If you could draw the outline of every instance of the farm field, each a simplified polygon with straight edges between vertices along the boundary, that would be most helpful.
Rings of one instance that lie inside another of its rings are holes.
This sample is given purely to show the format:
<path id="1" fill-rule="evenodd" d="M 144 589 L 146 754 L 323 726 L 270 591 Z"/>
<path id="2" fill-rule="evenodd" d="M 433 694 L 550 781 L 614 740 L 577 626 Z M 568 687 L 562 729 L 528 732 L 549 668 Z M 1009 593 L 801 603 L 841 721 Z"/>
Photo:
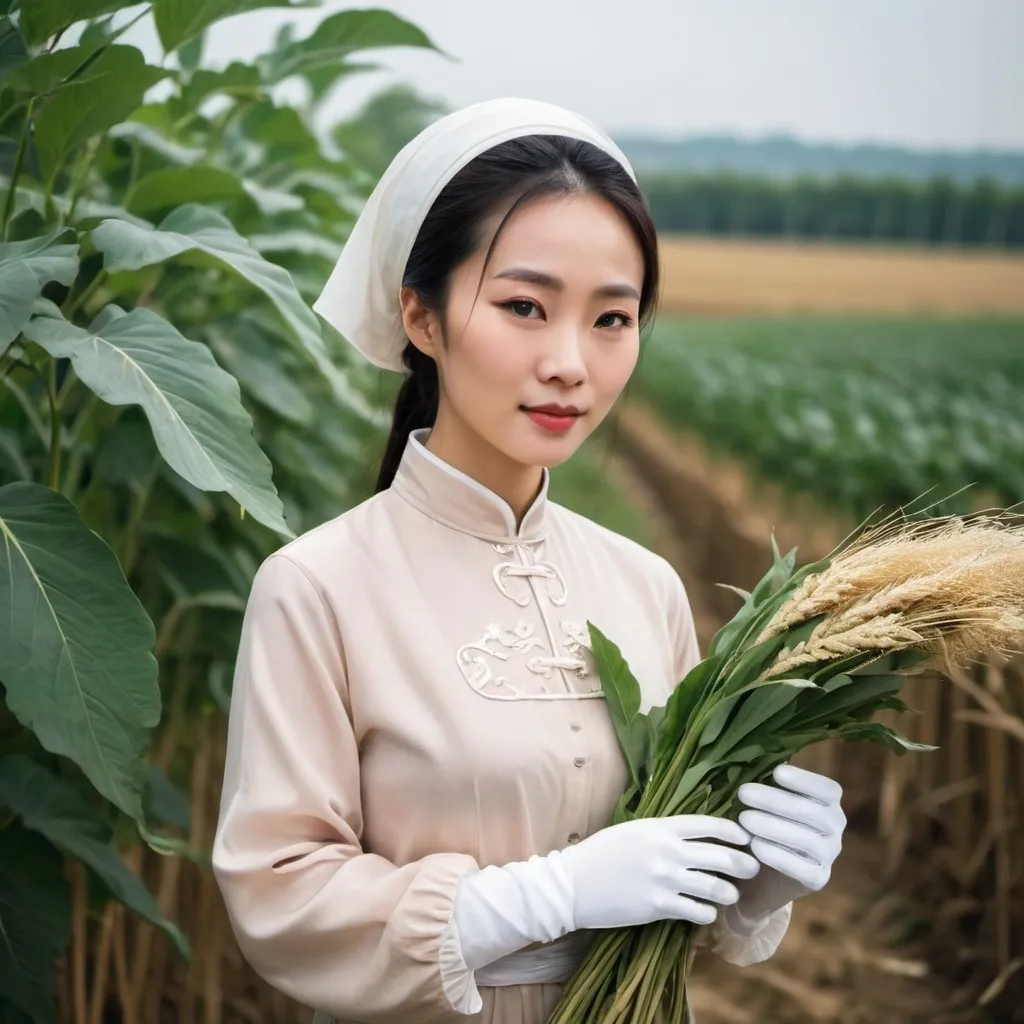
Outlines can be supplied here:
<path id="1" fill-rule="evenodd" d="M 697 433 L 711 450 L 737 457 L 760 477 L 810 495 L 838 511 L 861 519 L 880 506 L 908 504 L 928 492 L 930 501 L 945 499 L 969 484 L 972 488 L 943 509 L 1024 502 L 1024 319 L 895 320 L 836 318 L 753 318 L 663 319 L 654 329 L 638 371 L 637 390 L 670 425 Z"/>
<path id="2" fill-rule="evenodd" d="M 976 313 L 1024 314 L 1024 254 L 872 245 L 717 239 L 667 235 L 660 240 L 663 266 L 662 309 L 669 313 L 729 315 L 759 313 L 865 313 L 941 315 Z"/>
<path id="3" fill-rule="evenodd" d="M 932 512 L 1024 504 L 1024 318 L 984 316 L 928 317 L 817 315 L 806 316 L 662 317 L 653 330 L 620 420 L 621 457 L 634 478 L 626 493 L 659 511 L 656 545 L 675 565 L 687 584 L 703 644 L 730 613 L 728 584 L 750 587 L 768 563 L 770 532 L 811 559 L 825 553 L 852 526 L 880 508 L 954 496 Z M 1020 822 L 1021 748 L 1011 737 L 1024 735 L 1024 664 L 1019 660 L 1007 666 L 986 665 L 942 688 L 924 678 L 911 704 L 925 710 L 904 725 L 915 740 L 937 746 L 939 753 L 876 764 L 823 747 L 808 766 L 837 774 L 858 809 L 857 853 L 847 857 L 830 892 L 804 910 L 786 944 L 785 959 L 727 982 L 712 970 L 706 978 L 711 1024 L 742 1020 L 933 1021 L 1018 1021 L 1022 981 L 1010 951 L 1019 948 L 1022 913 Z M 889 899 L 904 905 L 894 921 L 932 920 L 914 950 L 888 951 L 883 936 L 858 932 L 859 922 L 878 922 Z M 718 997 L 724 983 L 737 986 L 729 1008 Z M 946 970 L 950 989 L 935 987 Z M 843 964 L 842 981 L 828 965 Z"/>

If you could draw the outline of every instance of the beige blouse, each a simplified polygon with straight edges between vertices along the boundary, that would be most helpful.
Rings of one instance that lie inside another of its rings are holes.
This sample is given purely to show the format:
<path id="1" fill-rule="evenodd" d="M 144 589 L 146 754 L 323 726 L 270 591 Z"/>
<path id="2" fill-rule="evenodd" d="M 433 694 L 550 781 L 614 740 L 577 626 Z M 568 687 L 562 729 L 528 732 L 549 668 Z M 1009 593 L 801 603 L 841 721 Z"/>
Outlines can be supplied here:
<path id="1" fill-rule="evenodd" d="M 662 703 L 699 656 L 688 599 L 677 575 L 666 560 L 547 499 L 547 481 L 518 528 L 506 502 L 425 450 L 423 430 L 411 437 L 392 487 L 286 545 L 262 564 L 249 597 L 235 672 L 222 803 L 212 862 L 241 950 L 257 972 L 284 993 L 343 1022 L 394 1024 L 541 1024 L 558 999 L 559 983 L 479 987 L 463 962 L 450 920 L 456 887 L 465 873 L 562 848 L 606 825 L 627 779 L 588 645 L 588 618 L 619 645 L 644 689 L 644 708 Z M 716 927 L 711 945 L 734 963 L 750 961 L 752 942 Z M 774 917 L 753 958 L 769 956 L 785 933 L 788 911 Z"/>

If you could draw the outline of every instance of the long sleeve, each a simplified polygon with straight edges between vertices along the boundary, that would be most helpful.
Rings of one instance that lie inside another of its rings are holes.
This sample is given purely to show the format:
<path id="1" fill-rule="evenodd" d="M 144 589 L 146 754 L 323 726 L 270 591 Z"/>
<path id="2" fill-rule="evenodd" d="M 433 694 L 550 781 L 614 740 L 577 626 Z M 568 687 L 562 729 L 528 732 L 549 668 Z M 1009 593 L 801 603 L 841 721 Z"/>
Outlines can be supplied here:
<path id="1" fill-rule="evenodd" d="M 349 709 L 344 651 L 335 620 L 316 584 L 287 553 L 279 552 L 265 562 L 256 576 L 245 614 L 230 709 L 227 757 L 219 821 L 212 865 L 242 954 L 265 980 L 294 999 L 344 1019 L 409 1024 L 430 1024 L 459 1016 L 453 1005 L 471 979 L 447 928 L 459 879 L 479 867 L 472 856 L 440 852 L 400 867 L 363 849 L 359 754 Z"/>
<path id="2" fill-rule="evenodd" d="M 740 966 L 746 966 L 766 960 L 774 954 L 787 932 L 793 906 L 789 903 L 761 921 L 748 922 L 741 918 L 734 908 L 723 908 L 714 924 L 698 930 L 698 944 L 706 947 L 727 962 Z M 673 570 L 674 581 L 669 602 L 669 626 L 673 633 L 674 649 L 677 653 L 676 680 L 681 680 L 700 660 L 699 646 L 692 613 L 684 585 Z"/>

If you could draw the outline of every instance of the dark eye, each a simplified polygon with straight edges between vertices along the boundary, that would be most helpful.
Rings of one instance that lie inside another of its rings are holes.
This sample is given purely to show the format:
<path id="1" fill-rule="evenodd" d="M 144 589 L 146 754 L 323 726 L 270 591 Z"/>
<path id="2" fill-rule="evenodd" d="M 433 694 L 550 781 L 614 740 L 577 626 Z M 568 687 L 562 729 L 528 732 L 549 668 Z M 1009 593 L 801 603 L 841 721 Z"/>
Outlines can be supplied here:
<path id="1" fill-rule="evenodd" d="M 516 316 L 527 318 L 531 316 L 532 311 L 537 309 L 536 304 L 528 300 L 513 300 L 506 305 Z"/>
<path id="2" fill-rule="evenodd" d="M 597 319 L 596 326 L 606 328 L 618 326 L 627 327 L 632 324 L 632 318 L 625 313 L 617 312 L 608 312 Z M 611 322 L 618 318 L 620 323 Z"/>

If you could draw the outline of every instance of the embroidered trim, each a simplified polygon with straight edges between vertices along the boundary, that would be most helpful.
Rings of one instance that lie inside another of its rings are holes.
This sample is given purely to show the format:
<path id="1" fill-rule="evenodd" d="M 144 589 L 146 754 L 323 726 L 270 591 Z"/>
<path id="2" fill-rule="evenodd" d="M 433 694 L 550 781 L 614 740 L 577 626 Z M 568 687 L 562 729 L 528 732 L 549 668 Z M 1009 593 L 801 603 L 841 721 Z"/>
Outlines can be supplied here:
<path id="1" fill-rule="evenodd" d="M 493 623 L 487 627 L 481 640 L 462 646 L 457 653 L 457 662 L 465 679 L 476 692 L 491 699 L 515 700 L 534 699 L 578 699 L 604 696 L 599 685 L 591 689 L 551 692 L 546 682 L 537 681 L 536 687 L 517 685 L 509 680 L 508 676 L 496 670 L 495 661 L 504 666 L 515 658 L 537 649 L 545 650 L 544 640 L 535 634 L 534 626 L 520 620 L 511 631 Z M 529 672 L 546 680 L 550 680 L 555 669 L 572 671 L 579 680 L 591 675 L 589 662 L 578 656 L 552 656 L 545 654 L 538 654 L 526 660 L 525 667 Z M 575 642 L 570 639 L 565 645 Z"/>
<path id="2" fill-rule="evenodd" d="M 463 676 L 475 691 L 488 698 L 509 700 L 530 699 L 574 699 L 604 696 L 598 680 L 590 688 L 574 688 L 565 679 L 550 692 L 548 684 L 556 672 L 571 673 L 580 681 L 596 674 L 586 628 L 568 620 L 559 623 L 565 637 L 559 644 L 563 650 L 553 649 L 559 643 L 542 606 L 538 611 L 548 640 L 536 635 L 534 626 L 520 619 L 511 630 L 494 623 L 487 625 L 482 638 L 459 648 L 456 659 Z M 559 570 L 548 560 L 533 561 L 535 554 L 528 545 L 496 542 L 490 545 L 498 555 L 517 557 L 498 563 L 492 571 L 494 582 L 501 594 L 523 609 L 530 605 L 534 595 L 533 579 L 542 580 L 548 601 L 556 607 L 564 605 L 568 597 L 567 586 Z M 540 649 L 524 662 L 527 672 L 538 678 L 534 680 L 520 670 L 517 686 L 499 668 L 518 656 Z"/>

